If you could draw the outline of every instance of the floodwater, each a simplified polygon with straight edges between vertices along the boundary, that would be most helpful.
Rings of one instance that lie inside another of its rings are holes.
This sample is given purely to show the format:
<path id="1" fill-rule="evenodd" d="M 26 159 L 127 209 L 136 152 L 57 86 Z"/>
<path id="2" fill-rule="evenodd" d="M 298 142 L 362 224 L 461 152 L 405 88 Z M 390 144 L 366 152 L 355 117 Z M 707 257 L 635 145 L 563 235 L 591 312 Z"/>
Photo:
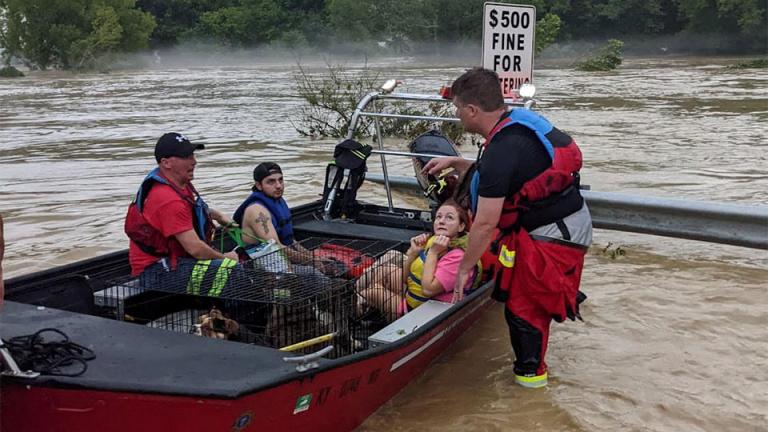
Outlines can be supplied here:
<path id="1" fill-rule="evenodd" d="M 552 383 L 546 390 L 525 390 L 512 384 L 510 347 L 500 307 L 490 311 L 419 379 L 363 424 L 363 431 L 433 430 L 438 431 L 755 431 L 768 429 L 768 253 L 764 251 L 597 230 L 581 286 L 590 298 L 582 310 L 586 322 L 554 325 L 548 358 Z M 294 130 L 301 101 L 294 95 L 292 64 L 259 64 L 231 67 L 165 67 L 161 64 L 149 69 L 96 74 L 37 73 L 18 80 L 0 80 L 0 211 L 6 219 L 6 278 L 127 247 L 121 220 L 140 180 L 153 165 L 153 143 L 163 132 L 178 131 L 207 148 L 199 153 L 195 185 L 213 206 L 231 212 L 248 193 L 253 165 L 269 159 L 282 164 L 287 182 L 286 197 L 291 205 L 313 201 L 321 191 L 324 169 L 336 140 L 305 140 Z M 584 180 L 593 190 L 750 205 L 768 205 L 768 70 L 733 70 L 723 67 L 734 60 L 718 58 L 629 59 L 616 73 L 582 73 L 568 69 L 540 67 L 535 76 L 543 113 L 578 140 L 585 155 Z M 426 66 L 402 59 L 368 63 L 384 75 L 406 81 L 401 91 L 430 92 L 459 75 L 466 65 Z M 366 184 L 360 195 L 364 200 L 384 202 L 382 190 Z M 394 197 L 395 205 L 422 205 L 417 196 L 399 191 Z M 411 174 L 409 161 L 391 163 L 390 174 Z M 405 143 L 389 139 L 387 147 L 403 150 Z"/>

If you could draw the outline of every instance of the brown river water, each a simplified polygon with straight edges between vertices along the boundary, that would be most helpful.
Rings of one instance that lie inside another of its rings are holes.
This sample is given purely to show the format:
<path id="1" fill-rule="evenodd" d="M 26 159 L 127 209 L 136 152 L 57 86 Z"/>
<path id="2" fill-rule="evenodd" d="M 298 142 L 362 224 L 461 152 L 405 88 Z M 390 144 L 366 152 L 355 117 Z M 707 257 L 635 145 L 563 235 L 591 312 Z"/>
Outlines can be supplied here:
<path id="1" fill-rule="evenodd" d="M 363 431 L 618 431 L 768 431 L 768 251 L 597 230 L 581 286 L 590 298 L 582 310 L 586 322 L 554 325 L 548 360 L 552 382 L 547 390 L 526 390 L 513 385 L 510 345 L 500 306 L 492 309 L 422 376 L 360 426 Z M 128 243 L 121 230 L 124 212 L 144 174 L 153 166 L 153 143 L 163 132 L 178 131 L 207 146 L 199 155 L 195 184 L 211 205 L 231 212 L 247 194 L 254 164 L 270 159 L 282 164 L 287 182 L 286 198 L 292 206 L 317 199 L 335 140 L 310 140 L 300 137 L 292 126 L 300 102 L 293 88 L 293 64 L 255 63 L 246 66 L 163 67 L 98 74 L 35 73 L 19 80 L 0 80 L 0 211 L 6 219 L 6 278 L 125 248 Z M 751 205 L 768 205 L 768 70 L 731 70 L 723 67 L 733 59 L 711 58 L 628 59 L 616 73 L 583 73 L 567 69 L 538 67 L 536 78 L 541 111 L 580 143 L 585 157 L 584 181 L 594 190 Z M 386 76 L 405 80 L 402 91 L 431 92 L 461 73 L 465 65 L 419 65 L 408 59 L 369 62 Z M 366 184 L 360 194 L 363 200 L 385 203 L 383 189 Z M 423 206 L 416 195 L 398 191 L 395 205 Z M 390 174 L 412 174 L 410 161 L 391 161 Z M 392 139 L 387 146 L 404 150 L 406 143 Z M 611 257 L 618 245 L 626 254 Z M 380 170 L 371 159 L 371 171 Z"/>

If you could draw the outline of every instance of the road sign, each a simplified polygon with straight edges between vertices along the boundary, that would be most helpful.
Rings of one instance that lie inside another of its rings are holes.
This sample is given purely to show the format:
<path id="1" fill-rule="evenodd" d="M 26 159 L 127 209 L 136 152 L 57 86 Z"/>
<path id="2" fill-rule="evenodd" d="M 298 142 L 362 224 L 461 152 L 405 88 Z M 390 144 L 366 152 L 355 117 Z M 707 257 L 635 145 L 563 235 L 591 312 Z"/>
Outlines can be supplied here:
<path id="1" fill-rule="evenodd" d="M 500 78 L 500 85 L 505 98 L 517 97 L 516 91 L 523 83 L 532 83 L 533 64 L 535 41 L 536 10 L 534 6 L 497 3 L 484 3 L 483 44 L 483 67 L 497 72 Z"/>

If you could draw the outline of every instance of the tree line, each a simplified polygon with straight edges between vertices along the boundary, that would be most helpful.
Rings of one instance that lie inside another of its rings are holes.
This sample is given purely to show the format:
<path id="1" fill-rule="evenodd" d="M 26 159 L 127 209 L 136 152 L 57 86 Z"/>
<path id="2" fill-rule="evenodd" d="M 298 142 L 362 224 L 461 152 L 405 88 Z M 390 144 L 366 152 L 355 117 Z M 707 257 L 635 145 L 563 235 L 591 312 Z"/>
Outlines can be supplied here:
<path id="1" fill-rule="evenodd" d="M 9 64 L 13 58 L 32 68 L 88 68 L 101 56 L 145 48 L 170 47 L 188 41 L 214 41 L 228 46 L 249 47 L 274 44 L 295 48 L 327 48 L 339 43 L 365 43 L 397 53 L 406 52 L 416 45 L 438 42 L 479 42 L 482 30 L 482 13 L 484 0 L 0 0 L 0 46 L 4 63 Z M 685 33 L 737 37 L 744 52 L 766 52 L 766 0 L 501 0 L 507 3 L 536 5 L 538 18 L 536 39 L 538 51 L 553 42 L 594 38 L 623 38 L 629 35 L 675 35 Z"/>

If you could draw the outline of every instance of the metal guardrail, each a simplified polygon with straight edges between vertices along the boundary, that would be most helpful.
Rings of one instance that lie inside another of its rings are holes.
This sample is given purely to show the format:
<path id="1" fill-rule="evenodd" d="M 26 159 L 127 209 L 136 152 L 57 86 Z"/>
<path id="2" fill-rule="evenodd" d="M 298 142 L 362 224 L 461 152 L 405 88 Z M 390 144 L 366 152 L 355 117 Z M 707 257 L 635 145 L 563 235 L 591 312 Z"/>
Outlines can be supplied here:
<path id="1" fill-rule="evenodd" d="M 594 227 L 598 228 L 719 243 L 768 250 L 768 207 L 703 202 L 583 190 L 582 193 L 588 203 L 593 220 Z M 404 176 L 390 176 L 389 181 L 392 186 L 396 186 L 420 189 L 415 178 Z M 375 182 L 383 182 L 382 176 L 371 173 L 365 178 Z"/>

